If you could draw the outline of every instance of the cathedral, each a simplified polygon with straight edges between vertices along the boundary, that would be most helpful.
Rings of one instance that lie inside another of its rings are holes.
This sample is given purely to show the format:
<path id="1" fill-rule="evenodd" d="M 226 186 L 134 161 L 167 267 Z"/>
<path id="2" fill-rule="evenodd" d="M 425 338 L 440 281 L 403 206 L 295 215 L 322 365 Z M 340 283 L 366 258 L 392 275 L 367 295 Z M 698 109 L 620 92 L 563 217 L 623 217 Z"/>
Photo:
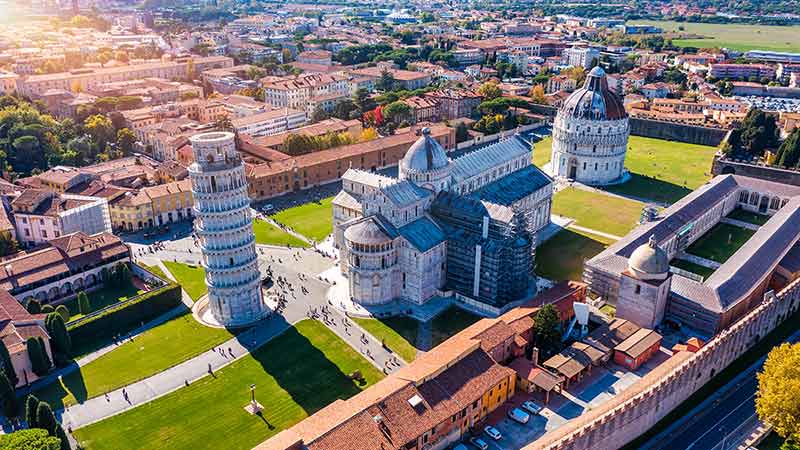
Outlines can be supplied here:
<path id="1" fill-rule="evenodd" d="M 449 158 L 440 144 L 431 137 L 428 129 L 423 129 L 419 140 L 412 145 L 399 164 L 399 178 L 394 178 L 351 168 L 343 176 L 342 190 L 333 200 L 334 242 L 340 253 L 340 270 L 348 281 L 351 300 L 364 306 L 381 305 L 398 300 L 420 305 L 432 298 L 456 296 L 461 300 L 474 302 L 500 309 L 535 292 L 536 284 L 533 269 L 537 233 L 549 223 L 552 193 L 552 180 L 531 163 L 531 147 L 515 135 L 454 159 Z"/>
<path id="2" fill-rule="evenodd" d="M 600 67 L 595 67 L 588 74 L 583 88 L 576 90 L 565 101 L 555 118 L 552 133 L 552 156 L 550 166 L 550 174 L 557 178 L 567 179 L 590 185 L 604 185 L 617 183 L 624 180 L 624 164 L 627 148 L 629 132 L 628 117 L 624 107 L 623 100 L 609 89 L 605 73 Z"/>

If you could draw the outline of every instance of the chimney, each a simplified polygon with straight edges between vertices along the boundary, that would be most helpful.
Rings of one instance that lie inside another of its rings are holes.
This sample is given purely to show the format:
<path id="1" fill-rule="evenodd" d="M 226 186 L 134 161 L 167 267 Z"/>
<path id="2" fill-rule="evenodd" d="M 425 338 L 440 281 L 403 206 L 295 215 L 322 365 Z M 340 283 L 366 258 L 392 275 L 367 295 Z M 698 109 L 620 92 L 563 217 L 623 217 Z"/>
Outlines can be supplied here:
<path id="1" fill-rule="evenodd" d="M 539 351 L 538 347 L 533 347 L 532 349 L 532 353 L 531 358 L 532 362 L 535 367 L 538 367 Z"/>

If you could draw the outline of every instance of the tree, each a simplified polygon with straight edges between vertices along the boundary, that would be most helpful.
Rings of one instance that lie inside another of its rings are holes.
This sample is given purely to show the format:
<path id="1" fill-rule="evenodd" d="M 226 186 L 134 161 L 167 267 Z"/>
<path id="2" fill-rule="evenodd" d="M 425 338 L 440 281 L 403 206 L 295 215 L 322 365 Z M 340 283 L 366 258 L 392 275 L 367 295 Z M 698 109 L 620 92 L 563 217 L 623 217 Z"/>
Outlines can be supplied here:
<path id="1" fill-rule="evenodd" d="M 290 49 L 286 48 L 285 48 L 281 50 L 282 62 L 285 64 L 292 62 L 293 58 Z"/>
<path id="2" fill-rule="evenodd" d="M 381 73 L 380 78 L 375 81 L 375 88 L 379 90 L 386 91 L 390 91 L 394 90 L 397 83 L 392 73 L 385 69 Z"/>
<path id="3" fill-rule="evenodd" d="M 133 153 L 134 147 L 135 142 L 136 144 L 136 135 L 130 129 L 126 128 L 121 128 L 117 133 L 117 145 L 120 150 L 125 157 Z"/>
<path id="4" fill-rule="evenodd" d="M 349 120 L 354 112 L 357 114 L 358 109 L 352 100 L 348 98 L 338 102 L 335 104 L 332 116 L 343 120 Z"/>
<path id="5" fill-rule="evenodd" d="M 54 437 L 48 435 L 46 430 L 36 428 L 30 429 L 19 430 L 10 434 L 0 435 L 0 450 L 59 450 L 62 448 L 58 438 Z"/>
<path id="6" fill-rule="evenodd" d="M 800 163 L 800 128 L 796 128 L 780 146 L 776 155 L 776 165 L 789 168 L 797 167 Z"/>
<path id="7" fill-rule="evenodd" d="M 108 143 L 115 141 L 116 135 L 116 131 L 111 121 L 108 117 L 97 114 L 89 117 L 84 121 L 84 128 L 88 134 L 92 137 L 93 142 L 101 149 L 104 149 Z"/>
<path id="8" fill-rule="evenodd" d="M 41 311 L 42 314 L 47 314 L 51 313 L 55 311 L 55 308 L 51 305 L 47 304 L 42 306 Z"/>
<path id="9" fill-rule="evenodd" d="M 38 300 L 34 299 L 30 299 L 32 300 L 29 300 L 26 307 L 27 311 L 31 314 L 40 314 L 41 312 L 41 304 Z"/>
<path id="10" fill-rule="evenodd" d="M 64 430 L 62 425 L 59 423 L 56 428 L 55 436 L 59 441 L 59 450 L 71 450 L 71 445 L 70 447 L 69 439 Z"/>
<path id="11" fill-rule="evenodd" d="M 775 117 L 758 109 L 751 109 L 747 114 L 740 128 L 733 131 L 730 136 L 729 142 L 734 149 L 744 153 L 748 156 L 761 156 L 766 148 L 774 147 L 777 143 L 778 129 Z"/>
<path id="12" fill-rule="evenodd" d="M 17 415 L 19 407 L 14 386 L 11 383 L 6 375 L 5 371 L 0 371 L 0 407 L 4 415 L 9 418 L 18 416 Z"/>
<path id="13" fill-rule="evenodd" d="M 4 372 L 9 380 L 9 381 L 12 386 L 16 386 L 19 381 L 13 366 L 10 356 L 9 352 L 4 342 L 0 340 L 0 371 Z"/>
<path id="14" fill-rule="evenodd" d="M 459 143 L 463 142 L 469 139 L 469 132 L 466 125 L 463 121 L 458 123 L 455 130 L 456 142 Z"/>
<path id="15" fill-rule="evenodd" d="M 536 104 L 547 105 L 548 103 L 545 93 L 543 85 L 540 84 L 533 87 L 530 92 L 530 96 L 532 100 L 532 102 Z"/>
<path id="16" fill-rule="evenodd" d="M 409 105 L 402 101 L 396 101 L 387 105 L 383 109 L 383 114 L 386 119 L 393 121 L 396 125 L 411 119 L 411 109 Z"/>
<path id="17" fill-rule="evenodd" d="M 50 314 L 46 317 L 45 324 L 47 330 L 50 335 L 54 351 L 64 359 L 68 359 L 71 353 L 71 339 L 63 319 L 60 314 L 55 312 Z"/>
<path id="18" fill-rule="evenodd" d="M 320 105 L 317 105 L 313 111 L 312 113 L 311 120 L 313 122 L 317 122 L 325 120 L 331 117 L 330 116 Z"/>
<path id="19" fill-rule="evenodd" d="M 491 100 L 502 96 L 502 92 L 496 83 L 488 82 L 481 85 L 478 89 L 478 93 L 482 96 L 484 100 Z"/>
<path id="20" fill-rule="evenodd" d="M 377 131 L 373 128 L 364 128 L 360 134 L 359 137 L 359 142 L 366 142 L 374 140 L 378 138 L 379 137 Z"/>
<path id="21" fill-rule="evenodd" d="M 27 396 L 25 403 L 25 420 L 27 424 L 28 428 L 39 428 L 36 416 L 37 410 L 40 402 L 37 397 L 31 394 Z"/>
<path id="22" fill-rule="evenodd" d="M 363 88 L 359 88 L 353 95 L 353 103 L 362 115 L 368 111 L 374 109 L 376 105 L 374 101 L 370 96 L 369 91 Z"/>
<path id="23" fill-rule="evenodd" d="M 63 304 L 56 307 L 55 312 L 59 314 L 62 318 L 64 322 L 65 323 L 69 322 L 71 315 L 69 309 Z"/>
<path id="24" fill-rule="evenodd" d="M 546 304 L 534 315 L 534 325 L 533 329 L 534 339 L 544 355 L 550 356 L 554 354 L 558 351 L 561 342 L 560 321 L 558 312 L 552 304 Z"/>
<path id="25" fill-rule="evenodd" d="M 37 338 L 31 337 L 26 340 L 26 345 L 33 372 L 39 376 L 43 376 L 48 372 L 50 365 L 49 360 L 47 356 L 45 347 L 41 344 Z"/>
<path id="26" fill-rule="evenodd" d="M 233 124 L 229 116 L 225 115 L 217 119 L 214 124 L 214 128 L 220 131 L 228 131 L 233 132 L 235 129 Z"/>
<path id="27" fill-rule="evenodd" d="M 800 441 L 800 421 L 798 421 L 798 415 L 800 411 L 800 376 L 800 343 L 793 344 L 785 343 L 770 351 L 761 373 L 757 374 L 758 382 L 758 389 L 756 397 L 756 410 L 760 419 L 765 423 L 772 425 L 774 431 L 783 438 L 797 442 Z"/>
<path id="28" fill-rule="evenodd" d="M 11 233 L 2 232 L 4 233 L 0 233 L 0 257 L 8 256 L 19 251 L 19 245 L 17 241 Z"/>
<path id="29" fill-rule="evenodd" d="M 89 314 L 91 311 L 91 306 L 88 297 L 84 291 L 80 291 L 77 295 L 77 300 L 79 313 L 83 315 Z"/>
<path id="30" fill-rule="evenodd" d="M 50 406 L 47 402 L 40 402 L 37 408 L 36 418 L 37 426 L 47 431 L 49 436 L 56 436 L 56 434 L 58 423 L 54 415 Z"/>
<path id="31" fill-rule="evenodd" d="M 246 77 L 250 80 L 258 80 L 263 77 L 265 76 L 264 70 L 258 67 L 251 67 L 246 70 Z"/>

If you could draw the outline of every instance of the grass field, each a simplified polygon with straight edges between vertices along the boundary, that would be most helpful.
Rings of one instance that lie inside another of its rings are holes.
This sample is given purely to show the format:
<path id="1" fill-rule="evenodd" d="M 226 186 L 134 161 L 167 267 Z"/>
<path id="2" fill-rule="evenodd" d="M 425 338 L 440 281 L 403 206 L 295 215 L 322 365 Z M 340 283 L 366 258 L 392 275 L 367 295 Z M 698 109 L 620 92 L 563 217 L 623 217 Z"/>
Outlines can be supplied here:
<path id="1" fill-rule="evenodd" d="M 534 144 L 534 148 L 532 161 L 537 167 L 541 168 L 550 161 L 551 157 L 552 147 L 552 136 L 546 136 L 540 141 Z"/>
<path id="2" fill-rule="evenodd" d="M 441 313 L 432 320 L 431 326 L 432 346 L 436 346 L 479 320 L 481 317 L 457 307 L 452 306 Z"/>
<path id="3" fill-rule="evenodd" d="M 106 287 L 90 292 L 86 293 L 90 303 L 91 312 L 93 312 L 119 302 L 123 298 L 129 298 L 138 295 L 139 291 L 133 284 L 128 284 L 128 286 L 120 288 L 116 287 Z M 75 320 L 85 316 L 79 312 L 77 297 L 63 303 L 70 310 L 70 321 Z"/>
<path id="4" fill-rule="evenodd" d="M 756 232 L 724 223 L 720 223 L 715 226 L 686 249 L 687 253 L 702 257 L 722 264 L 726 261 Z"/>
<path id="5" fill-rule="evenodd" d="M 575 224 L 584 227 L 622 237 L 638 224 L 644 204 L 640 202 L 576 188 L 566 188 L 555 194 L 553 198 L 552 211 L 555 214 L 575 219 Z"/>
<path id="6" fill-rule="evenodd" d="M 670 265 L 678 268 L 701 276 L 705 279 L 713 274 L 714 270 L 685 260 L 677 259 L 673 259 L 670 263 Z"/>
<path id="7" fill-rule="evenodd" d="M 106 354 L 64 377 L 62 384 L 54 383 L 37 392 L 40 399 L 50 402 L 53 407 L 68 406 L 103 394 L 153 375 L 193 357 L 233 337 L 232 333 L 224 329 L 210 328 L 202 325 L 193 318 L 187 308 L 186 313 L 147 331 L 136 337 L 132 342 L 128 341 Z"/>
<path id="8" fill-rule="evenodd" d="M 139 450 L 143 449 L 180 450 L 208 449 L 249 450 L 264 440 L 291 426 L 337 399 L 347 399 L 382 378 L 383 374 L 323 325 L 315 321 L 306 320 L 299 323 L 248 356 L 217 372 L 215 377 L 208 377 L 147 404 L 76 431 L 75 438 L 87 450 Z M 256 385 L 256 398 L 266 407 L 261 415 L 253 417 L 242 409 L 250 398 L 249 387 L 251 383 Z M 367 381 L 361 386 L 347 376 L 354 371 L 360 371 Z"/>
<path id="9" fill-rule="evenodd" d="M 284 210 L 272 215 L 271 218 L 278 222 L 291 228 L 297 232 L 308 238 L 318 242 L 323 240 L 331 233 L 333 228 L 332 221 L 332 203 L 333 197 L 329 197 L 322 200 L 318 203 L 313 202 Z"/>
<path id="10" fill-rule="evenodd" d="M 165 280 L 169 280 L 169 279 L 160 267 L 161 266 L 155 265 L 151 266 L 143 265 L 143 267 L 152 273 Z"/>
<path id="11" fill-rule="evenodd" d="M 634 24 L 646 24 L 661 27 L 665 32 L 686 33 L 691 33 L 710 38 L 708 39 L 673 39 L 673 45 L 685 47 L 707 48 L 716 47 L 745 51 L 757 49 L 790 52 L 800 52 L 800 26 L 775 26 L 732 24 L 717 24 L 664 21 L 633 21 Z M 683 26 L 683 30 L 678 29 Z"/>
<path id="12" fill-rule="evenodd" d="M 169 261 L 163 261 L 163 263 L 183 289 L 195 302 L 207 292 L 207 288 L 205 284 L 205 272 L 202 267 Z"/>
<path id="13" fill-rule="evenodd" d="M 384 342 L 388 348 L 395 352 L 405 361 L 410 362 L 414 360 L 417 354 L 416 341 L 419 324 L 415 319 L 407 317 L 393 317 L 382 319 L 354 318 L 352 319 L 365 330 L 376 338 Z"/>
<path id="14" fill-rule="evenodd" d="M 749 223 L 760 226 L 765 224 L 770 218 L 770 216 L 756 213 L 737 208 L 728 215 L 727 218 Z"/>
<path id="15" fill-rule="evenodd" d="M 271 223 L 261 220 L 256 220 L 252 223 L 257 244 L 262 244 L 284 246 L 288 245 L 294 247 L 308 248 L 309 244 L 302 240 L 282 230 Z"/>
<path id="16" fill-rule="evenodd" d="M 712 160 L 717 148 L 635 136 L 629 136 L 629 149 L 626 156 L 625 166 L 633 178 L 624 184 L 606 187 L 607 191 L 625 195 L 629 195 L 660 202 L 673 203 L 709 180 Z"/>
<path id="17" fill-rule="evenodd" d="M 610 245 L 613 241 L 603 237 L 568 229 L 564 229 L 536 248 L 536 274 L 553 281 L 578 280 L 582 279 L 584 261 L 598 254 Z"/>

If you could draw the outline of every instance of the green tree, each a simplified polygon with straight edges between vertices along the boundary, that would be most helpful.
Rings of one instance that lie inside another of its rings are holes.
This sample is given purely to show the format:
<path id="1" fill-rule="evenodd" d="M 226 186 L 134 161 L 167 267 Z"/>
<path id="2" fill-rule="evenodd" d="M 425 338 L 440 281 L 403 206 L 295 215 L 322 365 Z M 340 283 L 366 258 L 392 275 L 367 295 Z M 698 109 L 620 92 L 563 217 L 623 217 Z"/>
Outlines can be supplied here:
<path id="1" fill-rule="evenodd" d="M 402 101 L 396 101 L 387 105 L 383 108 L 382 112 L 386 120 L 390 120 L 397 124 L 407 121 L 411 119 L 411 109 L 409 105 Z"/>
<path id="2" fill-rule="evenodd" d="M 381 73 L 379 79 L 375 81 L 375 88 L 379 90 L 386 91 L 391 91 L 395 89 L 397 83 L 392 73 L 384 69 Z"/>
<path id="3" fill-rule="evenodd" d="M 130 129 L 126 128 L 121 128 L 117 133 L 117 138 L 116 142 L 118 147 L 124 156 L 127 156 L 133 153 L 134 149 L 134 145 L 137 139 L 135 134 Z"/>
<path id="4" fill-rule="evenodd" d="M 30 300 L 29 300 L 26 306 L 27 311 L 31 314 L 40 314 L 41 312 L 41 303 L 36 299 L 32 299 Z"/>
<path id="5" fill-rule="evenodd" d="M 800 442 L 800 421 L 798 421 L 798 412 L 800 412 L 800 364 L 800 343 L 793 344 L 785 343 L 771 350 L 764 364 L 762 372 L 757 375 L 758 381 L 758 389 L 756 397 L 756 410 L 760 419 L 765 423 L 769 423 L 777 434 L 785 439 Z"/>
<path id="6" fill-rule="evenodd" d="M 0 235 L 0 257 L 7 256 L 19 252 L 19 245 L 17 241 L 11 233 L 2 232 Z"/>
<path id="7" fill-rule="evenodd" d="M 19 430 L 9 434 L 0 435 L 0 450 L 59 450 L 62 448 L 58 438 L 54 437 L 48 435 L 46 430 L 36 428 L 30 429 Z"/>
<path id="8" fill-rule="evenodd" d="M 796 128 L 780 146 L 776 155 L 776 164 L 780 166 L 790 168 L 797 167 L 800 162 L 800 128 Z"/>
<path id="9" fill-rule="evenodd" d="M 46 317 L 45 324 L 47 330 L 50 335 L 54 351 L 64 359 L 68 359 L 71 354 L 71 340 L 63 319 L 61 315 L 55 312 L 50 314 Z"/>
<path id="10" fill-rule="evenodd" d="M 56 434 L 58 423 L 54 415 L 50 406 L 47 402 L 40 402 L 37 408 L 36 418 L 37 426 L 47 431 L 49 436 L 56 436 Z"/>
<path id="11" fill-rule="evenodd" d="M 27 396 L 25 403 L 25 420 L 27 424 L 28 428 L 39 428 L 37 420 L 36 415 L 40 401 L 33 395 L 31 394 Z"/>
<path id="12" fill-rule="evenodd" d="M 357 118 L 358 108 L 351 99 L 346 99 L 336 103 L 333 111 L 332 116 L 343 120 L 347 120 L 351 119 L 351 115 L 355 113 Z"/>
<path id="13" fill-rule="evenodd" d="M 373 110 L 376 106 L 375 101 L 371 98 L 368 89 L 360 88 L 356 90 L 353 96 L 353 103 L 362 115 L 368 111 Z"/>
<path id="14" fill-rule="evenodd" d="M 560 321 L 558 312 L 552 304 L 546 304 L 534 315 L 534 322 L 533 333 L 535 341 L 540 348 L 543 354 L 548 357 L 554 355 L 559 349 L 561 342 Z"/>
<path id="15" fill-rule="evenodd" d="M 459 122 L 455 129 L 456 141 L 458 143 L 464 142 L 470 138 L 468 128 L 464 122 Z"/>
<path id="16" fill-rule="evenodd" d="M 0 409 L 2 409 L 4 415 L 9 418 L 17 416 L 19 407 L 14 386 L 11 383 L 6 375 L 5 371 L 0 371 Z"/>
<path id="17" fill-rule="evenodd" d="M 12 386 L 16 386 L 19 381 L 13 366 L 10 356 L 9 352 L 4 342 L 0 339 L 0 371 L 4 371 L 9 381 Z"/>
<path id="18" fill-rule="evenodd" d="M 49 360 L 46 354 L 46 350 L 39 340 L 33 337 L 31 337 L 26 340 L 26 345 L 33 372 L 39 376 L 43 376 L 48 372 L 50 364 Z"/>
<path id="19" fill-rule="evenodd" d="M 116 137 L 116 132 L 110 119 L 105 116 L 97 114 L 89 117 L 84 121 L 84 128 L 98 148 L 104 149 L 108 143 L 114 142 Z"/>
<path id="20" fill-rule="evenodd" d="M 79 313 L 83 315 L 89 314 L 91 311 L 91 307 L 90 302 L 87 295 L 84 291 L 80 291 L 77 295 L 77 300 Z"/>
<path id="21" fill-rule="evenodd" d="M 329 118 L 330 116 L 320 105 L 316 106 L 312 113 L 311 120 L 313 122 L 317 122 L 325 120 Z"/>
<path id="22" fill-rule="evenodd" d="M 61 423 L 57 424 L 55 436 L 59 441 L 59 450 L 71 450 L 71 445 L 70 447 L 69 439 L 62 426 Z"/>
<path id="23" fill-rule="evenodd" d="M 69 320 L 71 316 L 70 312 L 66 305 L 63 305 L 63 304 L 56 307 L 55 312 L 59 314 L 62 318 L 64 322 L 65 323 L 69 322 Z"/>
<path id="24" fill-rule="evenodd" d="M 750 156 L 760 156 L 766 148 L 774 147 L 777 143 L 778 129 L 775 117 L 758 109 L 751 109 L 747 114 L 740 128 L 732 132 L 729 141 L 733 148 Z"/>
<path id="25" fill-rule="evenodd" d="M 220 131 L 227 131 L 231 132 L 235 131 L 234 126 L 230 118 L 226 114 L 215 121 L 214 128 Z"/>
<path id="26" fill-rule="evenodd" d="M 502 96 L 502 92 L 496 83 L 488 82 L 483 84 L 478 88 L 478 92 L 483 98 L 483 100 L 491 100 Z"/>
<path id="27" fill-rule="evenodd" d="M 55 311 L 55 308 L 51 305 L 47 304 L 42 306 L 41 311 L 42 314 L 47 314 L 51 313 Z"/>

